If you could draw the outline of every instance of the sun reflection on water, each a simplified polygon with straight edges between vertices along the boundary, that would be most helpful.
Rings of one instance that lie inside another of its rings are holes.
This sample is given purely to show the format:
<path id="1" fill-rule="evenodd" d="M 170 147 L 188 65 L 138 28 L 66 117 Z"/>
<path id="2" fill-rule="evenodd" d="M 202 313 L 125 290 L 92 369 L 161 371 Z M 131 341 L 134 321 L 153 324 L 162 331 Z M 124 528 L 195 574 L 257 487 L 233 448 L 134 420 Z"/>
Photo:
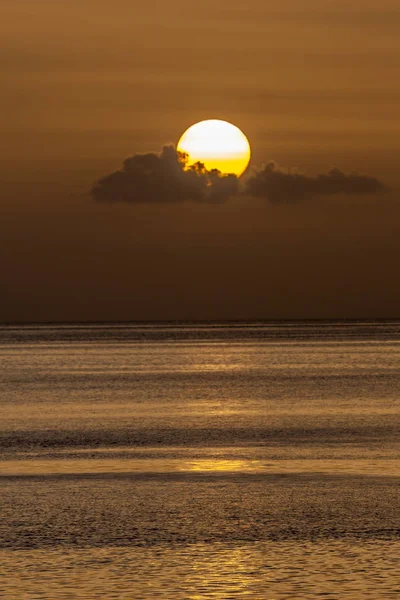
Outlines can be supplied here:
<path id="1" fill-rule="evenodd" d="M 187 575 L 187 587 L 194 589 L 203 589 L 209 593 L 211 597 L 217 600 L 224 600 L 228 597 L 238 597 L 243 598 L 250 597 L 255 598 L 254 579 L 254 565 L 251 564 L 252 557 L 247 548 L 239 547 L 233 547 L 227 551 L 222 549 L 217 553 L 203 552 L 205 553 L 196 553 L 190 570 Z M 191 600 L 201 600 L 205 597 L 196 593 L 189 596 Z"/>
<path id="2" fill-rule="evenodd" d="M 231 459 L 208 458 L 206 459 L 198 459 L 182 463 L 180 470 L 185 471 L 192 471 L 203 472 L 207 471 L 220 472 L 242 472 L 257 471 L 263 468 L 261 461 L 255 460 Z"/>

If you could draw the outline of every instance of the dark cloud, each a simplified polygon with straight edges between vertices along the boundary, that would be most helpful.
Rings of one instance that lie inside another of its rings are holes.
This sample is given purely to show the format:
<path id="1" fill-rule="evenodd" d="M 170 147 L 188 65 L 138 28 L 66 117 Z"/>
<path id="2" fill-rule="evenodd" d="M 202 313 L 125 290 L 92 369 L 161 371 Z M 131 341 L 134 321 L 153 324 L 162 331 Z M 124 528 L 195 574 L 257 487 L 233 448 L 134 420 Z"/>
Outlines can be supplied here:
<path id="1" fill-rule="evenodd" d="M 253 197 L 265 198 L 273 203 L 290 203 L 316 196 L 346 194 L 355 194 L 364 195 L 381 193 L 388 190 L 377 178 L 356 173 L 345 173 L 337 168 L 315 176 L 309 176 L 296 170 L 285 170 L 272 161 L 262 168 L 257 170 L 239 186 L 239 179 L 233 174 L 225 175 L 216 170 L 208 171 L 201 162 L 187 168 L 187 155 L 177 152 L 173 146 L 165 146 L 160 153 L 137 154 L 125 160 L 121 169 L 102 178 L 94 184 L 91 194 L 98 201 L 103 202 L 148 203 L 146 204 L 191 202 L 200 203 L 220 203 L 240 194 Z"/>
<path id="2" fill-rule="evenodd" d="M 384 184 L 375 178 L 355 173 L 347 174 L 336 168 L 324 173 L 312 177 L 295 170 L 293 171 L 284 170 L 275 163 L 271 162 L 256 172 L 245 182 L 245 193 L 250 196 L 266 198 L 272 202 L 293 202 L 315 196 L 341 194 L 378 194 L 387 190 Z"/>
<path id="3" fill-rule="evenodd" d="M 165 146 L 161 153 L 137 154 L 125 160 L 122 169 L 109 174 L 96 182 L 92 190 L 92 195 L 97 201 L 108 202 L 147 203 L 176 203 L 183 202 L 214 203 L 223 202 L 238 193 L 239 181 L 235 175 L 223 175 L 217 170 L 207 171 L 202 163 L 197 163 L 188 169 L 186 167 L 187 157 L 183 154 L 176 151 L 173 146 Z"/>

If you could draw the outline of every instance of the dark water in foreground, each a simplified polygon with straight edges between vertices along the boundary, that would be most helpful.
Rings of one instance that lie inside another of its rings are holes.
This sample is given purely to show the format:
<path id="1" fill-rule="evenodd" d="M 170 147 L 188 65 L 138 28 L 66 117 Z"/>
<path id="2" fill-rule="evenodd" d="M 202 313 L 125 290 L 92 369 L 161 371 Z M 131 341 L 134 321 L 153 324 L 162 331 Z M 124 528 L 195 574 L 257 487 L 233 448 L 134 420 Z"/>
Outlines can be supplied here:
<path id="1" fill-rule="evenodd" d="M 216 599 L 370 598 L 375 600 L 400 597 L 400 410 L 400 322 L 355 323 L 146 326 L 54 326 L 0 327 L 0 511 L 0 596 L 8 600 L 108 599 Z"/>

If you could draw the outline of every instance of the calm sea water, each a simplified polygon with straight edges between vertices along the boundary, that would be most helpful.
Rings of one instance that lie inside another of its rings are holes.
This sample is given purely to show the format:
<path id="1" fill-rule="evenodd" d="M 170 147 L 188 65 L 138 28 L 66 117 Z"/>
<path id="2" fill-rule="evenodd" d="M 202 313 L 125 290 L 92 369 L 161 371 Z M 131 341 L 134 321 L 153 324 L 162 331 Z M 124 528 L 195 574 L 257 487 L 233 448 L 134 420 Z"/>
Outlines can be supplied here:
<path id="1" fill-rule="evenodd" d="M 108 599 L 218 599 L 370 598 L 375 600 L 400 597 L 400 322 L 361 322 L 357 323 L 62 326 L 0 327 L 0 486 L 0 596 L 8 600 Z"/>

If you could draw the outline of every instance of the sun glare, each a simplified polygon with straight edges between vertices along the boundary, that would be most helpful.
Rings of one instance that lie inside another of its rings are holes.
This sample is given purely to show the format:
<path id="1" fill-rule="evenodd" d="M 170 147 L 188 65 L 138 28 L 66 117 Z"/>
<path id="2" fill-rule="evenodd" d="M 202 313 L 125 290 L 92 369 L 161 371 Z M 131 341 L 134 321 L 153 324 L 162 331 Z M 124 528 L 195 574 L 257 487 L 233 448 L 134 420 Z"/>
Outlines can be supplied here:
<path id="1" fill-rule="evenodd" d="M 184 132 L 177 145 L 177 150 L 185 153 L 189 156 L 188 167 L 197 162 L 203 163 L 208 170 L 217 169 L 223 173 L 233 173 L 239 177 L 244 173 L 247 168 L 250 161 L 251 154 L 250 145 L 247 138 L 239 128 L 230 123 L 220 120 L 205 120 L 193 125 Z"/>

